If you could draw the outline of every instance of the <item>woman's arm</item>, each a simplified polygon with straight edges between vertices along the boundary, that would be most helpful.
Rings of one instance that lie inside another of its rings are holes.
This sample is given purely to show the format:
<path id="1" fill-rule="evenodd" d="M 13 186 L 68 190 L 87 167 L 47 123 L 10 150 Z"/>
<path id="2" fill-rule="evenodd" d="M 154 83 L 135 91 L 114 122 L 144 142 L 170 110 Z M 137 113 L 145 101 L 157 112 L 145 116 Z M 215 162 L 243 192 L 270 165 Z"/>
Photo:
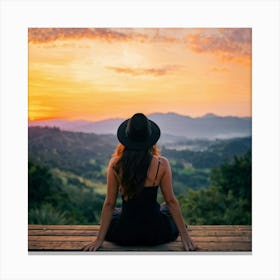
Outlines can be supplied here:
<path id="1" fill-rule="evenodd" d="M 161 189 L 164 199 L 169 210 L 178 229 L 180 233 L 181 239 L 185 248 L 186 251 L 195 250 L 199 247 L 195 246 L 188 234 L 183 217 L 181 211 L 179 204 L 173 192 L 172 183 L 172 174 L 169 162 L 166 158 L 162 157 L 162 161 L 164 169 L 164 172 L 161 179 L 160 184 Z"/>
<path id="2" fill-rule="evenodd" d="M 113 165 L 114 161 L 112 158 L 107 169 L 107 191 L 101 214 L 101 223 L 99 232 L 96 241 L 90 243 L 83 247 L 84 252 L 85 251 L 96 251 L 102 244 L 104 240 L 110 224 L 112 216 L 115 206 L 118 193 L 118 182 L 115 171 L 114 172 Z"/>

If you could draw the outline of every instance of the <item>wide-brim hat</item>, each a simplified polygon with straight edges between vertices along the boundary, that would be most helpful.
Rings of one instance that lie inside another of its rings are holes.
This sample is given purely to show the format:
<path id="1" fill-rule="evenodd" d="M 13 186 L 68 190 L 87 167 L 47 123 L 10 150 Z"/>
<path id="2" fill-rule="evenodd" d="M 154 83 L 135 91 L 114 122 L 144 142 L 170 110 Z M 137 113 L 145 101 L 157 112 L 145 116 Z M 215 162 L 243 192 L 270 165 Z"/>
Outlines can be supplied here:
<path id="1" fill-rule="evenodd" d="M 125 120 L 119 127 L 117 131 L 117 136 L 120 143 L 124 145 L 128 149 L 135 150 L 139 150 L 148 149 L 157 143 L 157 142 L 160 137 L 161 132 L 159 127 L 156 123 L 149 119 L 142 113 L 138 113 L 133 115 L 130 119 Z"/>

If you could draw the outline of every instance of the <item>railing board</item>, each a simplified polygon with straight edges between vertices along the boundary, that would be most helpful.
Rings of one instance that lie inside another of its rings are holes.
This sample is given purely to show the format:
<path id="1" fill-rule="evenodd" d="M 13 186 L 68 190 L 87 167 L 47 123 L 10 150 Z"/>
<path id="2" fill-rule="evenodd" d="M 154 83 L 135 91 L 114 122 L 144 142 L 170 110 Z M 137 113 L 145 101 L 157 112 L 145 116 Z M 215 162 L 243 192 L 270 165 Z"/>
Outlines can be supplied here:
<path id="1" fill-rule="evenodd" d="M 90 230 L 99 230 L 100 226 L 101 225 L 45 225 L 33 224 L 29 224 L 28 227 L 29 230 L 38 229 L 42 229 L 46 230 L 53 229 L 66 229 L 64 230 L 73 229 Z"/>
<path id="2" fill-rule="evenodd" d="M 53 230 L 44 230 L 46 231 L 40 230 L 29 230 L 29 236 L 47 236 L 51 235 L 56 236 L 95 236 L 98 234 L 98 230 L 68 230 L 57 230 L 51 229 Z M 251 236 L 251 232 L 247 231 L 219 231 L 215 230 L 213 231 L 207 230 L 209 231 L 190 231 L 189 234 L 191 236 Z"/>
<path id="3" fill-rule="evenodd" d="M 190 225 L 192 226 L 188 226 L 189 230 L 203 230 L 203 231 L 208 229 L 215 230 L 222 230 L 226 231 L 239 230 L 243 230 L 241 231 L 247 230 L 251 231 L 251 226 L 249 225 Z M 53 229 L 71 229 L 92 230 L 99 230 L 100 226 L 101 225 L 28 225 L 28 229 L 30 230 L 37 229 L 42 229 L 46 230 Z"/>
<path id="4" fill-rule="evenodd" d="M 95 240 L 97 236 L 46 236 L 29 236 L 29 241 L 85 241 L 90 242 Z M 204 242 L 248 242 L 250 241 L 250 237 L 246 236 L 233 236 L 235 237 L 227 236 L 202 236 L 198 237 L 192 237 L 195 242 L 203 241 Z M 179 236 L 177 240 L 181 242 L 181 238 Z"/>
<path id="5" fill-rule="evenodd" d="M 80 251 L 84 245 L 96 239 L 100 225 L 95 225 L 28 225 L 29 243 L 29 251 Z M 200 247 L 201 251 L 251 251 L 252 247 L 251 240 L 251 226 L 221 225 L 216 225 L 212 226 L 206 225 L 204 226 L 189 226 L 189 234 L 196 244 Z M 183 245 L 179 236 L 176 241 L 156 246 L 121 246 L 105 241 L 99 251 L 183 251 Z"/>
<path id="6" fill-rule="evenodd" d="M 98 230 L 73 230 L 75 229 L 69 230 L 59 230 L 51 229 L 49 230 L 29 230 L 29 236 L 44 236 L 55 235 L 60 236 L 58 235 L 66 236 L 70 235 L 71 236 L 75 235 L 84 236 L 95 236 L 98 234 Z"/>
<path id="7" fill-rule="evenodd" d="M 81 251 L 82 247 L 88 243 L 88 241 L 64 241 L 66 242 L 56 241 L 50 242 L 44 241 L 32 241 L 30 245 L 29 250 L 33 251 L 37 250 L 42 251 Z M 174 242 L 166 244 L 155 246 L 119 246 L 115 244 L 105 241 L 100 251 L 183 251 L 183 247 L 181 242 Z M 217 243 L 213 242 L 197 242 L 197 244 L 201 249 L 201 251 L 251 251 L 251 242 L 221 242 Z"/>

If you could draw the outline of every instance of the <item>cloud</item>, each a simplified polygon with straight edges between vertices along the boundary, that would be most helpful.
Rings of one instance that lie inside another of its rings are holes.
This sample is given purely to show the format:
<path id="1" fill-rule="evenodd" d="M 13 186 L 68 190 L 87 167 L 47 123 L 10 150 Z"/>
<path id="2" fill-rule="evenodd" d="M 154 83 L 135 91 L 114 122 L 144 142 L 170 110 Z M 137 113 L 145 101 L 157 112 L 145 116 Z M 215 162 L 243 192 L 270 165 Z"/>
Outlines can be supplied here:
<path id="1" fill-rule="evenodd" d="M 167 65 L 167 66 L 160 68 L 140 68 L 120 67 L 114 67 L 110 66 L 106 67 L 106 68 L 115 72 L 125 74 L 129 74 L 134 76 L 141 75 L 161 76 L 167 75 L 179 69 L 181 67 L 177 65 Z"/>
<path id="2" fill-rule="evenodd" d="M 109 41 L 122 41 L 137 40 L 141 42 L 145 41 L 148 37 L 146 35 L 138 33 L 126 32 L 125 33 L 126 29 L 124 29 L 124 32 L 120 32 L 119 30 L 106 28 L 29 28 L 28 33 L 28 41 L 31 43 L 48 43 L 53 42 L 57 40 L 78 39 L 85 39 L 83 38 L 92 39 L 97 39 Z"/>
<path id="3" fill-rule="evenodd" d="M 222 73 L 225 72 L 229 72 L 229 69 L 225 67 L 220 67 L 222 68 L 218 67 L 213 67 L 209 70 L 212 72 Z"/>
<path id="4" fill-rule="evenodd" d="M 150 41 L 155 42 L 156 42 L 173 43 L 179 41 L 179 39 L 171 36 L 167 36 L 162 34 L 162 31 L 165 32 L 165 29 L 155 28 L 157 29 L 152 29 L 155 31 L 154 35 L 151 35 L 150 40 Z"/>
<path id="5" fill-rule="evenodd" d="M 42 43 L 53 43 L 57 40 L 85 39 L 104 40 L 108 42 L 119 41 L 132 41 L 132 40 L 143 43 L 143 42 L 158 43 L 162 42 L 167 43 L 173 43 L 179 41 L 179 38 L 171 36 L 167 36 L 165 33 L 166 29 L 154 28 L 135 28 L 137 29 L 131 28 L 29 28 L 28 33 L 28 39 L 29 43 L 37 44 Z"/>
<path id="6" fill-rule="evenodd" d="M 250 63 L 251 59 L 251 41 L 252 37 L 250 28 L 224 28 L 222 29 L 217 29 L 217 32 L 210 32 L 214 30 L 211 29 L 200 32 L 190 34 L 186 36 L 185 42 L 189 48 L 193 51 L 197 53 L 205 53 L 212 54 L 218 56 L 221 60 L 226 61 L 233 61 L 243 63 Z"/>

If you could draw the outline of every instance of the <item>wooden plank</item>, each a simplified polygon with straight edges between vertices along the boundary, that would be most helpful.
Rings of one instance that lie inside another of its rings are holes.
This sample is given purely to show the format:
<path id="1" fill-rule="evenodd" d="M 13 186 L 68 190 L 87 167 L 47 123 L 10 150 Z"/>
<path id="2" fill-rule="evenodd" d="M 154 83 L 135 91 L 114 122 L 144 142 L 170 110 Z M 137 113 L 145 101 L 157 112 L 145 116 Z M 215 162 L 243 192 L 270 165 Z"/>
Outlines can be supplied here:
<path id="1" fill-rule="evenodd" d="M 78 232 L 97 231 L 100 229 L 99 225 L 87 226 L 70 226 L 50 225 L 52 226 L 45 225 L 47 226 L 41 225 L 29 225 L 29 234 L 36 234 L 42 232 L 46 232 L 46 233 L 54 231 L 55 232 L 63 234 L 65 232 L 66 234 L 71 233 L 75 231 L 78 233 Z M 245 232 L 251 232 L 251 226 L 193 226 L 189 227 L 189 232 L 195 232 L 196 234 L 200 234 L 201 230 L 203 232 L 214 232 L 212 231 L 220 232 L 224 232 L 224 235 L 228 233 L 233 232 L 237 234 Z"/>
<path id="2" fill-rule="evenodd" d="M 90 230 L 98 230 L 100 229 L 100 225 L 39 225 L 29 224 L 28 227 L 29 230 L 33 230 L 33 229 L 37 230 L 42 229 L 42 230 L 57 229 L 73 229 Z"/>
<path id="3" fill-rule="evenodd" d="M 47 236 L 51 235 L 58 236 L 95 236 L 98 234 L 98 230 L 78 230 L 72 229 L 67 230 L 59 229 L 37 230 L 33 229 L 28 231 L 29 236 Z M 216 230 L 210 231 L 211 230 L 206 231 L 202 231 L 200 230 L 198 231 L 190 231 L 189 234 L 191 236 L 251 236 L 251 232 L 249 231 L 220 231 Z"/>
<path id="4" fill-rule="evenodd" d="M 34 236 L 38 235 L 39 236 L 58 235 L 65 236 L 72 235 L 91 236 L 95 236 L 98 234 L 98 230 L 69 230 L 71 229 L 67 230 L 59 229 L 58 230 L 54 229 L 49 229 L 47 230 L 29 230 L 29 236 Z"/>
<path id="5" fill-rule="evenodd" d="M 109 242 L 106 241 L 102 247 L 101 246 L 100 251 L 183 251 L 183 246 L 181 242 L 172 242 L 155 246 L 120 246 L 116 244 Z"/>
<path id="6" fill-rule="evenodd" d="M 231 251 L 245 251 L 249 252 L 252 251 L 252 246 L 251 242 L 229 242 L 213 243 L 205 242 L 201 242 L 197 244 L 201 249 L 200 251 L 213 251 L 211 252 L 220 251 L 226 252 Z"/>
<path id="7" fill-rule="evenodd" d="M 81 251 L 82 247 L 87 244 L 87 242 L 81 241 L 55 241 L 51 242 L 39 241 L 32 241 L 29 245 L 29 251 L 37 251 L 35 250 L 43 251 Z M 174 242 L 166 244 L 155 246 L 121 246 L 108 242 L 104 242 L 104 244 L 100 250 L 101 251 L 183 251 L 183 247 L 182 243 Z M 197 245 L 202 249 L 199 251 L 251 251 L 251 242 L 221 242 L 217 243 L 213 242 L 198 242 Z"/>
<path id="8" fill-rule="evenodd" d="M 205 231 L 206 230 L 213 230 L 234 231 L 251 231 L 251 226 L 243 225 L 205 225 L 199 226 L 191 225 L 193 226 L 188 226 L 188 229 L 192 231 L 193 230 L 197 230 L 195 231 L 201 230 Z"/>
<path id="9" fill-rule="evenodd" d="M 69 229 L 94 230 L 99 230 L 100 226 L 101 225 L 28 225 L 28 229 L 31 230 L 35 229 L 39 230 L 40 229 L 44 230 L 57 229 Z M 251 225 L 192 225 L 187 227 L 191 230 L 209 230 L 207 229 L 214 230 L 221 230 L 228 231 L 239 230 L 243 230 L 241 231 L 247 230 L 251 231 Z"/>
<path id="10" fill-rule="evenodd" d="M 214 231 L 209 230 L 205 231 L 200 230 L 198 231 L 192 231 L 188 232 L 190 236 L 225 236 L 251 236 L 251 231 L 224 231 L 212 230 Z"/>
<path id="11" fill-rule="evenodd" d="M 32 251 L 74 251 L 81 250 L 82 247 L 89 242 L 94 241 L 98 233 L 100 226 L 98 225 L 28 225 L 29 243 L 29 250 Z M 251 226 L 227 225 L 208 225 L 204 226 L 189 226 L 189 233 L 195 242 L 201 249 L 201 251 L 251 251 L 252 248 L 251 237 L 252 239 Z M 183 245 L 179 236 L 176 241 L 166 244 L 155 246 L 121 246 L 105 241 L 102 248 L 99 250 L 106 251 L 183 251 Z"/>
<path id="12" fill-rule="evenodd" d="M 84 241 L 78 240 L 80 241 L 29 241 L 29 250 L 43 250 L 41 249 L 50 251 L 52 250 L 59 251 L 73 251 L 71 250 L 77 251 L 81 250 L 83 246 L 87 244 L 89 241 Z M 183 248 L 181 242 L 174 242 L 166 244 L 155 246 L 120 246 L 116 244 L 109 242 L 105 241 L 100 249 L 104 251 L 131 251 L 135 250 L 144 251 L 160 251 L 164 249 L 167 251 L 172 250 L 182 250 Z"/>
<path id="13" fill-rule="evenodd" d="M 99 250 L 102 251 L 156 251 L 184 251 L 182 243 L 173 242 L 166 244 L 156 246 L 152 247 L 152 246 L 145 248 L 146 247 L 132 246 L 126 246 L 128 247 L 121 246 L 108 242 L 104 244 L 104 246 Z M 251 242 L 234 242 L 236 243 L 228 242 L 213 243 L 205 242 L 197 242 L 197 245 L 201 248 L 200 252 L 205 251 L 251 251 Z"/>
<path id="14" fill-rule="evenodd" d="M 95 240 L 97 238 L 94 236 L 56 236 L 50 235 L 52 236 L 29 236 L 29 241 L 85 241 L 90 242 Z M 199 241 L 208 242 L 248 242 L 252 239 L 248 236 L 199 236 L 197 237 L 193 237 L 192 239 L 196 242 L 201 242 Z M 179 237 L 177 238 L 178 242 L 181 242 L 181 238 Z"/>

